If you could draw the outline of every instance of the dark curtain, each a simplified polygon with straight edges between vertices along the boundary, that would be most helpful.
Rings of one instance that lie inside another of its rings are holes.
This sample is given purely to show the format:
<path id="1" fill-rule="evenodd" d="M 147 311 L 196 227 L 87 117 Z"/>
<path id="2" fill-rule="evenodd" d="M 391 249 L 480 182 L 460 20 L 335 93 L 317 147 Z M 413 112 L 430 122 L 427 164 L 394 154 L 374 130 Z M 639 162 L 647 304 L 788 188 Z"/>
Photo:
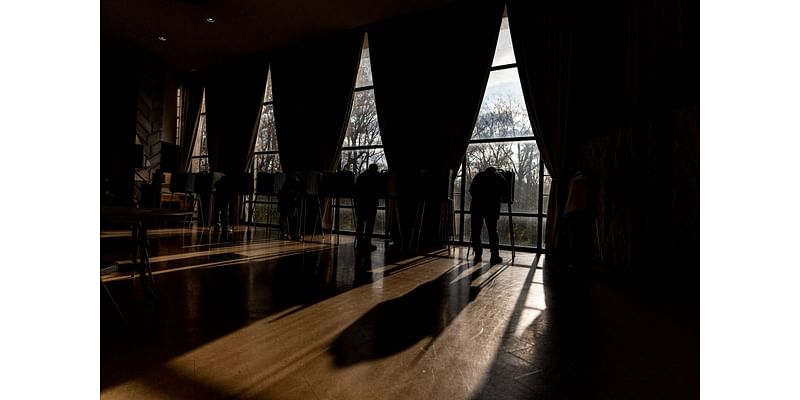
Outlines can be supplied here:
<path id="1" fill-rule="evenodd" d="M 103 41 L 101 45 L 101 96 L 102 100 L 100 124 L 100 146 L 101 204 L 132 206 L 134 199 L 134 180 L 135 168 L 134 149 L 137 118 L 137 95 L 139 80 L 139 54 L 137 49 L 127 44 Z"/>
<path id="2" fill-rule="evenodd" d="M 542 1 L 508 0 L 509 24 L 524 95 L 545 164 L 553 177 L 548 213 L 546 245 L 550 250 L 559 248 L 558 238 L 567 188 L 572 171 L 581 167 L 578 155 L 581 146 L 594 138 L 682 109 L 699 104 L 699 3 L 695 0 L 633 0 L 625 2 L 585 2 L 577 0 Z"/>
<path id="3" fill-rule="evenodd" d="M 435 170 L 452 169 L 456 171 L 464 156 L 478 113 L 488 78 L 503 12 L 503 3 L 498 1 L 463 2 L 449 6 L 438 12 L 392 20 L 373 27 L 369 30 L 370 49 L 376 100 L 382 138 L 388 163 L 391 168 L 402 170 L 419 168 Z"/>
<path id="4" fill-rule="evenodd" d="M 459 2 L 436 12 L 394 19 L 369 28 L 370 50 L 376 101 L 383 145 L 389 166 L 398 176 L 399 210 L 406 224 L 402 228 L 407 239 L 417 204 L 412 199 L 420 194 L 419 176 L 421 170 L 432 171 L 434 176 L 445 176 L 448 169 L 456 173 L 465 154 L 480 107 L 488 78 L 503 12 L 503 3 L 499 1 Z M 435 207 L 427 207 L 434 212 L 425 216 L 429 224 L 423 227 L 423 241 L 433 244 L 437 241 L 439 210 Z M 423 185 L 443 193 L 439 188 L 453 183 L 439 181 L 431 185 Z"/>
<path id="5" fill-rule="evenodd" d="M 542 158 L 552 178 L 551 190 L 547 213 L 548 221 L 544 244 L 551 251 L 555 246 L 555 234 L 559 221 L 561 194 L 569 178 L 564 176 L 567 159 L 567 125 L 570 108 L 572 79 L 574 71 L 574 45 L 576 6 L 573 0 L 558 1 L 550 0 L 538 1 L 508 0 L 507 11 L 516 61 L 526 104 Z"/>
<path id="6" fill-rule="evenodd" d="M 626 23 L 628 40 L 626 41 L 627 71 L 625 83 L 626 109 L 630 110 L 624 123 L 654 118 L 661 118 L 675 110 L 690 109 L 700 105 L 700 49 L 699 45 L 700 27 L 699 0 L 640 0 L 633 3 L 628 13 Z"/>
<path id="7" fill-rule="evenodd" d="M 363 32 L 351 32 L 332 39 L 285 50 L 275 56 L 272 66 L 272 79 L 276 127 L 281 163 L 284 171 L 329 171 L 333 169 L 341 148 L 351 105 L 363 37 Z"/>
<path id="8" fill-rule="evenodd" d="M 202 81 L 196 76 L 187 76 L 182 78 L 180 85 L 181 89 L 181 97 L 180 112 L 181 126 L 179 134 L 181 139 L 179 144 L 181 153 L 180 156 L 180 170 L 186 172 L 190 170 L 191 157 L 197 133 L 197 125 L 199 118 L 202 103 L 203 87 Z"/>
<path id="9" fill-rule="evenodd" d="M 268 73 L 268 62 L 263 59 L 251 59 L 224 65 L 209 71 L 208 80 L 206 87 L 206 116 L 207 138 L 210 169 L 214 172 L 219 172 L 233 174 L 245 172 L 252 156 Z"/>

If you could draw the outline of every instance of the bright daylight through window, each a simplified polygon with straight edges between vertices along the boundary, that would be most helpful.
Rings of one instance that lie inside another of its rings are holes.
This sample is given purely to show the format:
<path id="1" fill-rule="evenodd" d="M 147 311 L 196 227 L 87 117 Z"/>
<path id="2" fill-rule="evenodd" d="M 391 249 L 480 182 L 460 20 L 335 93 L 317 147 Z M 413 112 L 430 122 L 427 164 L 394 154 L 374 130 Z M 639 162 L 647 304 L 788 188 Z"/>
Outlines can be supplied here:
<path id="1" fill-rule="evenodd" d="M 546 221 L 547 199 L 549 191 L 550 178 L 543 164 L 527 112 L 517 69 L 507 17 L 503 18 L 493 61 L 484 97 L 467 152 L 456 178 L 455 187 L 455 202 L 458 240 L 464 244 L 470 239 L 470 197 L 468 193 L 469 185 L 475 175 L 490 165 L 515 173 L 515 200 L 512 207 L 511 221 L 513 222 L 515 245 L 524 248 L 542 248 L 542 234 Z M 503 204 L 503 211 L 498 222 L 498 231 L 501 245 L 509 245 L 511 241 L 508 207 Z M 488 244 L 488 236 L 484 230 L 482 241 Z"/>

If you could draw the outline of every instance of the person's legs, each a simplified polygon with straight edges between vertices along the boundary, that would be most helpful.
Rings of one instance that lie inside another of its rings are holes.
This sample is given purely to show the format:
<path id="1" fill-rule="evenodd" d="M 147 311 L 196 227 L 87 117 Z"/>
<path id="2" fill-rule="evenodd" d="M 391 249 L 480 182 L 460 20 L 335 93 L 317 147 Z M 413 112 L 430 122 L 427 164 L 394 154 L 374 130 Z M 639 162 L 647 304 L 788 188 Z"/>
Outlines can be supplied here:
<path id="1" fill-rule="evenodd" d="M 371 241 L 373 233 L 377 211 L 377 208 L 372 208 L 365 211 L 365 226 L 364 235 L 365 245 L 371 246 Z"/>
<path id="2" fill-rule="evenodd" d="M 491 257 L 491 262 L 496 263 L 503 262 L 499 255 L 499 236 L 497 230 L 497 223 L 500 215 L 486 215 L 486 224 L 489 238 Z"/>
<path id="3" fill-rule="evenodd" d="M 287 227 L 288 219 L 288 214 L 286 210 L 280 210 L 279 213 L 279 217 L 280 235 L 281 239 L 287 239 L 288 237 L 288 225 Z"/>
<path id="4" fill-rule="evenodd" d="M 360 209 L 356 208 L 356 212 L 355 219 L 356 225 L 355 229 L 356 233 L 356 241 L 360 244 L 364 237 L 364 230 L 366 223 L 366 219 L 363 212 Z"/>
<path id="5" fill-rule="evenodd" d="M 218 197 L 220 205 L 219 214 L 219 220 L 222 230 L 227 231 L 231 226 L 231 219 L 233 202 L 232 200 L 233 196 L 231 194 L 223 192 L 221 193 L 218 192 Z"/>
<path id="6" fill-rule="evenodd" d="M 356 243 L 358 247 L 364 247 L 367 243 L 366 233 L 368 226 L 368 211 L 357 199 L 354 204 L 355 212 Z"/>
<path id="7" fill-rule="evenodd" d="M 299 216 L 298 211 L 295 207 L 288 216 L 289 224 L 288 222 L 289 228 L 289 234 L 291 238 L 295 240 L 299 240 L 301 236 L 298 228 L 299 222 Z"/>
<path id="8" fill-rule="evenodd" d="M 475 258 L 478 259 L 482 256 L 481 233 L 483 226 L 483 219 L 484 217 L 482 212 L 473 209 L 471 216 L 471 243 L 475 254 Z"/>

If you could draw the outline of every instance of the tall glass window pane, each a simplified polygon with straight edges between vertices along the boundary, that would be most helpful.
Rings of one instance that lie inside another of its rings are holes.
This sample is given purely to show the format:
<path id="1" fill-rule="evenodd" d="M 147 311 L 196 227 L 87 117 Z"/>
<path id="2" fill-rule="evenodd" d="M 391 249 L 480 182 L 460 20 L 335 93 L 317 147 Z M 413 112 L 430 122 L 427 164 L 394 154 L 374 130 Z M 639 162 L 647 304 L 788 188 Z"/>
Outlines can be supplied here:
<path id="1" fill-rule="evenodd" d="M 549 175 L 545 175 L 544 177 L 543 188 L 543 213 L 546 213 L 548 208 L 549 202 L 549 198 L 551 187 L 552 179 Z"/>
<path id="2" fill-rule="evenodd" d="M 459 166 L 459 169 L 455 176 L 454 183 L 454 189 L 453 193 L 454 203 L 454 208 L 456 211 L 461 210 L 461 204 L 460 200 L 462 192 L 462 180 L 461 176 L 463 172 L 463 168 Z"/>
<path id="3" fill-rule="evenodd" d="M 265 92 L 264 101 L 265 103 L 269 103 L 273 102 L 272 84 L 271 79 L 271 69 L 268 69 L 268 74 Z"/>
<path id="4" fill-rule="evenodd" d="M 275 123 L 275 118 L 272 93 L 271 71 L 268 72 L 262 107 L 253 154 L 253 177 L 257 182 L 257 172 L 264 172 L 274 173 L 282 171 L 278 149 L 278 144 Z M 246 198 L 245 202 L 250 204 L 252 200 L 254 213 L 253 218 L 254 223 L 275 225 L 278 223 L 277 202 L 276 197 L 259 196 L 251 198 Z M 249 206 L 244 209 L 245 218 L 248 218 Z"/>
<path id="5" fill-rule="evenodd" d="M 260 118 L 259 126 L 256 141 L 255 152 L 259 152 L 278 151 L 278 145 L 275 127 L 274 108 L 271 103 L 262 106 L 262 112 Z"/>
<path id="6" fill-rule="evenodd" d="M 271 83 L 271 72 L 268 71 L 267 81 L 262 109 L 259 122 L 254 151 L 254 171 L 259 172 L 281 172 L 280 159 L 278 152 L 278 144 L 275 121 L 274 107 L 272 102 Z"/>
<path id="7" fill-rule="evenodd" d="M 498 66 L 510 64 L 514 64 L 516 62 L 512 44 L 508 21 L 508 18 L 503 18 L 501 25 L 497 44 L 492 66 Z"/>
<path id="8" fill-rule="evenodd" d="M 195 138 L 195 142 L 193 148 L 190 166 L 190 172 L 209 172 L 208 157 L 208 149 L 206 127 L 205 98 L 204 92 L 201 102 L 201 112 L 199 117 L 197 130 Z"/>
<path id="9" fill-rule="evenodd" d="M 206 118 L 205 113 L 199 117 L 197 139 L 198 143 L 196 143 L 196 151 L 199 156 L 208 156 L 207 128 L 206 130 Z"/>
<path id="10" fill-rule="evenodd" d="M 471 197 L 468 192 L 469 186 L 476 174 L 491 166 L 507 171 L 514 172 L 515 179 L 514 212 L 538 212 L 539 178 L 538 169 L 540 161 L 538 148 L 533 140 L 484 143 L 474 143 L 469 145 L 465 156 L 467 168 L 466 186 L 464 190 L 465 200 L 465 209 L 469 210 Z"/>
<path id="11" fill-rule="evenodd" d="M 364 46 L 362 50 L 357 82 L 350 114 L 341 153 L 340 164 L 340 169 L 353 171 L 356 175 L 366 170 L 367 166 L 372 163 L 378 164 L 381 169 L 387 168 L 380 132 L 375 101 L 374 90 L 368 86 L 372 84 L 372 77 L 369 57 L 368 42 L 365 36 Z"/>
<path id="12" fill-rule="evenodd" d="M 464 225 L 459 227 L 465 241 L 470 242 L 471 216 L 468 212 L 472 196 L 467 192 L 476 174 L 490 166 L 514 173 L 514 203 L 510 206 L 514 217 L 509 217 L 509 206 L 503 203 L 498 228 L 501 245 L 511 245 L 512 233 L 515 245 L 532 248 L 539 245 L 539 225 L 543 219 L 539 213 L 544 181 L 541 174 L 542 162 L 525 104 L 513 49 L 508 20 L 503 18 L 501 25 L 494 57 L 482 104 L 463 163 L 464 183 L 456 182 L 456 191 L 460 196 L 456 202 L 464 201 Z M 488 236 L 483 229 L 482 241 L 488 245 Z M 455 208 L 460 210 L 460 203 Z M 513 220 L 513 232 L 511 226 Z"/>
<path id="13" fill-rule="evenodd" d="M 513 221 L 515 246 L 532 247 L 536 247 L 538 236 L 538 218 L 534 217 L 515 216 L 510 220 Z M 498 221 L 497 228 L 500 245 L 511 245 L 511 234 L 509 218 L 507 214 L 501 215 Z M 464 228 L 465 233 L 464 237 L 466 242 L 471 241 L 471 215 L 466 214 Z M 488 244 L 489 242 L 486 226 L 484 224 L 481 231 L 481 242 Z M 507 206 L 503 204 L 504 210 Z"/>
<path id="14" fill-rule="evenodd" d="M 353 103 L 344 142 L 342 147 L 371 146 L 382 146 L 382 142 L 379 128 L 374 96 L 374 90 L 357 91 L 354 95 Z"/>
<path id="15" fill-rule="evenodd" d="M 273 202 L 256 202 L 253 207 L 253 222 L 265 224 L 269 223 L 274 225 L 278 223 L 279 219 L 279 214 L 277 210 L 277 203 Z"/>
<path id="16" fill-rule="evenodd" d="M 190 170 L 192 172 L 209 172 L 208 157 L 201 157 L 191 159 Z"/>
<path id="17" fill-rule="evenodd" d="M 339 169 L 352 171 L 356 176 L 366 170 L 370 164 L 377 164 L 380 170 L 388 168 L 380 134 L 374 92 L 371 86 L 373 84 L 367 36 L 363 44 L 351 110 L 340 156 Z M 335 210 L 339 206 L 339 229 L 343 231 L 354 231 L 353 216 L 348 199 L 341 199 L 340 205 L 333 206 Z M 384 211 L 379 211 L 376 219 L 375 234 L 383 234 L 384 224 Z"/>
<path id="18" fill-rule="evenodd" d="M 340 169 L 352 171 L 356 176 L 367 169 L 368 165 L 374 163 L 378 165 L 380 171 L 381 170 L 387 169 L 387 166 L 384 153 L 382 148 L 363 148 L 365 149 L 347 150 L 343 150 L 341 154 L 340 163 Z"/>
<path id="19" fill-rule="evenodd" d="M 254 154 L 254 171 L 259 172 L 267 172 L 272 173 L 281 171 L 280 158 L 279 154 L 275 153 L 271 153 L 267 154 Z"/>
<path id="20" fill-rule="evenodd" d="M 365 38 L 364 44 L 361 55 L 361 60 L 359 65 L 359 69 L 355 86 L 357 88 L 373 85 L 370 58 L 368 47 L 368 40 L 369 39 Z"/>
<path id="21" fill-rule="evenodd" d="M 516 68 L 511 68 L 490 72 L 489 80 L 476 124 L 474 129 L 472 139 L 506 138 L 531 136 L 533 135 L 524 100 L 517 70 Z"/>

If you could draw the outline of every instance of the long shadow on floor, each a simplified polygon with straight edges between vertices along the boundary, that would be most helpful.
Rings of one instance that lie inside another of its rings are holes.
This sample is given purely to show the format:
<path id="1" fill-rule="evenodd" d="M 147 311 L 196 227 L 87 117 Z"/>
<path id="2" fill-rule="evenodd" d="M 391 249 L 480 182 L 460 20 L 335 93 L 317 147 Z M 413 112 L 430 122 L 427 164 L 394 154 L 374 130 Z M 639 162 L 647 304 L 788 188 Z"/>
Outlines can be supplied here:
<path id="1" fill-rule="evenodd" d="M 334 342 L 330 350 L 334 357 L 337 366 L 342 367 L 373 359 L 390 356 L 406 349 L 426 337 L 437 338 L 468 304 L 475 299 L 480 289 L 469 284 L 484 271 L 484 267 L 458 280 L 454 280 L 472 265 L 466 261 L 454 267 L 436 279 L 425 283 L 403 296 L 380 303 L 343 331 Z"/>
<path id="2" fill-rule="evenodd" d="M 675 315 L 666 307 L 645 303 L 642 298 L 619 289 L 586 280 L 546 290 L 548 306 L 520 335 L 515 330 L 524 306 L 524 301 L 533 283 L 533 270 L 523 286 L 520 298 L 483 386 L 478 389 L 473 399 L 678 399 L 699 398 L 699 341 L 697 320 L 691 316 Z M 551 301 L 557 292 L 558 303 Z"/>
<path id="3" fill-rule="evenodd" d="M 168 360 L 262 319 L 316 303 L 353 288 L 352 280 L 341 280 L 336 278 L 353 273 L 350 267 L 336 264 L 339 257 L 351 257 L 347 245 L 315 251 L 308 251 L 265 261 L 236 263 L 234 255 L 225 254 L 207 258 L 204 262 L 225 260 L 235 263 L 225 267 L 205 269 L 191 269 L 161 274 L 156 277 L 157 302 L 147 297 L 139 285 L 135 286 L 128 280 L 109 282 L 108 286 L 122 309 L 129 324 L 124 326 L 108 299 L 101 294 L 101 389 L 108 388 L 153 370 Z"/>

